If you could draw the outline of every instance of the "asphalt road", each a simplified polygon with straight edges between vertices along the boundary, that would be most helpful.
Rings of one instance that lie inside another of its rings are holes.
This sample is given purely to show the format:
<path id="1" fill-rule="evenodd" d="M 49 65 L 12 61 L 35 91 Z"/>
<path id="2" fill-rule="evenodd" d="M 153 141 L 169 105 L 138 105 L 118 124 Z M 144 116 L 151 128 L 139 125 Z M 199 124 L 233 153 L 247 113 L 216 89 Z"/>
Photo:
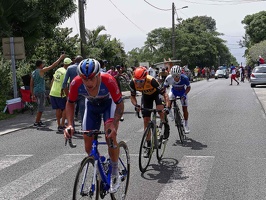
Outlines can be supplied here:
<path id="1" fill-rule="evenodd" d="M 184 147 L 180 144 L 175 126 L 171 121 L 171 132 L 164 158 L 161 163 L 157 162 L 155 154 L 147 171 L 142 175 L 138 168 L 138 158 L 139 146 L 142 134 L 142 120 L 136 117 L 129 99 L 125 99 L 125 121 L 120 124 L 119 139 L 125 141 L 129 148 L 131 159 L 131 169 L 130 184 L 127 199 L 133 200 L 137 199 L 158 200 L 178 199 L 193 200 L 221 200 L 225 199 L 244 200 L 266 199 L 265 183 L 266 166 L 265 145 L 265 111 L 259 98 L 264 98 L 265 87 L 251 89 L 248 83 L 242 83 L 238 86 L 229 86 L 229 79 L 209 80 L 192 83 L 192 88 L 189 96 L 189 126 L 191 131 Z M 31 128 L 24 129 L 1 136 L 0 145 L 0 199 L 47 200 L 57 199 L 62 200 L 71 199 L 74 178 L 80 161 L 84 157 L 83 140 L 76 137 L 74 141 L 78 146 L 74 149 L 64 146 L 63 135 L 55 134 L 56 126 L 55 121 L 49 121 L 49 128 L 38 130 Z M 106 150 L 103 146 L 102 151 L 106 155 Z"/>

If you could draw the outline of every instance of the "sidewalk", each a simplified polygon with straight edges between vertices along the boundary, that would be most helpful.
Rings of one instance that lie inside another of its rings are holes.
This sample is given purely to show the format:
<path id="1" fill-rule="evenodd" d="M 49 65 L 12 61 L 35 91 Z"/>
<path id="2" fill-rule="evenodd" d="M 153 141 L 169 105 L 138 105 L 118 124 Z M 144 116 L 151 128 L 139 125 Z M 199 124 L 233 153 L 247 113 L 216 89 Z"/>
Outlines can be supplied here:
<path id="1" fill-rule="evenodd" d="M 32 116 L 28 111 L 23 114 L 21 113 L 16 116 L 16 117 L 0 121 L 0 136 L 5 134 L 17 131 L 23 129 L 33 126 L 33 124 L 35 121 L 36 114 L 35 112 Z M 55 110 L 52 109 L 50 104 L 50 106 L 45 107 L 45 111 L 43 112 L 42 119 L 43 122 L 47 122 L 55 120 Z M 131 92 L 127 91 L 122 93 L 124 99 L 129 98 Z"/>

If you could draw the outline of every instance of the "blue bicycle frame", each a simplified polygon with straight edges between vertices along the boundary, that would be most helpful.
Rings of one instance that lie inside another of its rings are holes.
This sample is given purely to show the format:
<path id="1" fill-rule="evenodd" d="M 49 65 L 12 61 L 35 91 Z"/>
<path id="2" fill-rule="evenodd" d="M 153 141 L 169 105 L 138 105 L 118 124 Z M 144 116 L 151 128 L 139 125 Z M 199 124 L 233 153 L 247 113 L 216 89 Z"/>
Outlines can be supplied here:
<path id="1" fill-rule="evenodd" d="M 94 166 L 94 172 L 92 185 L 91 190 L 90 192 L 94 193 L 95 191 L 95 186 L 97 178 L 97 167 L 103 184 L 103 190 L 108 191 L 110 187 L 110 184 L 112 167 L 109 163 L 108 166 L 108 171 L 105 171 L 103 164 L 104 161 L 102 161 L 101 157 L 103 157 L 105 161 L 105 157 L 101 156 L 100 155 L 98 149 L 98 145 L 105 145 L 108 143 L 104 142 L 98 142 L 98 134 L 96 134 L 92 137 L 94 137 L 92 144 L 92 149 L 90 155 L 89 153 L 89 157 L 93 157 L 95 161 Z M 84 182 L 86 179 L 87 172 L 88 168 L 88 166 L 87 164 L 86 170 L 84 174 L 82 183 L 81 192 L 83 191 L 84 183 Z M 104 132 L 100 131 L 99 130 L 99 134 L 105 134 Z"/>

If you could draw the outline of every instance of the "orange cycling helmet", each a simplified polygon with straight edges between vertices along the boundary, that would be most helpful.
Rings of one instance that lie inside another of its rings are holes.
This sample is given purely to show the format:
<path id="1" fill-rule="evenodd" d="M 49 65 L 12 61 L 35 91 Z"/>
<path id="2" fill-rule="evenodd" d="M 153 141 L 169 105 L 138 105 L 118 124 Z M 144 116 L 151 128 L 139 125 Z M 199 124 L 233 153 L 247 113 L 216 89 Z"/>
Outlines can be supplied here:
<path id="1" fill-rule="evenodd" d="M 137 79 L 145 79 L 148 73 L 146 68 L 142 66 L 137 67 L 134 71 L 134 78 Z"/>

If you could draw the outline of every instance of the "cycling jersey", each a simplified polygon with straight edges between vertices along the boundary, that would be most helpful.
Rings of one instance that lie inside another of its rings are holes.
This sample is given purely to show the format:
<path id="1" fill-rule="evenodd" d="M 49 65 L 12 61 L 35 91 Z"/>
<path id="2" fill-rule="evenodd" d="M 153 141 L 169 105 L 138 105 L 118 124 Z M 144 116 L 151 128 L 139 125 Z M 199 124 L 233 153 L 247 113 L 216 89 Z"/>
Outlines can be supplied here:
<path id="1" fill-rule="evenodd" d="M 119 104 L 123 101 L 121 92 L 118 87 L 117 83 L 114 77 L 107 73 L 100 73 L 101 83 L 98 92 L 97 96 L 91 96 L 87 90 L 85 94 L 81 94 L 86 97 L 86 107 L 83 120 L 82 127 L 83 130 L 91 130 L 100 129 L 102 115 L 105 123 L 109 119 L 114 118 L 115 104 Z M 72 103 L 76 101 L 78 97 L 78 90 L 79 86 L 83 84 L 82 80 L 80 76 L 76 76 L 71 83 L 69 92 L 68 101 Z"/>
<path id="2" fill-rule="evenodd" d="M 136 96 L 136 91 L 138 91 L 142 92 L 143 95 L 151 95 L 157 92 L 158 93 L 163 95 L 164 94 L 164 90 L 156 80 L 156 79 L 149 75 L 147 75 L 144 85 L 140 87 L 137 86 L 137 84 L 135 84 L 134 80 L 135 79 L 131 80 L 130 84 L 131 96 Z"/>
<path id="3" fill-rule="evenodd" d="M 81 94 L 91 102 L 97 104 L 98 102 L 102 102 L 105 99 L 111 98 L 116 104 L 120 103 L 122 100 L 122 96 L 121 92 L 120 92 L 115 79 L 109 74 L 105 73 L 100 73 L 101 83 L 98 94 L 95 96 L 94 97 L 89 94 L 87 90 L 87 93 Z M 76 76 L 71 83 L 70 88 L 68 100 L 70 102 L 75 102 L 78 96 L 78 89 L 81 84 L 83 84 L 82 80 L 80 76 Z"/>
<path id="4" fill-rule="evenodd" d="M 187 87 L 190 87 L 190 83 L 188 77 L 186 75 L 182 74 L 181 73 L 179 82 L 176 82 L 172 76 L 172 75 L 167 76 L 166 80 L 165 78 L 164 86 L 167 87 L 171 85 L 172 85 L 172 87 L 171 92 L 176 96 L 183 96 L 185 93 Z"/>
<path id="5" fill-rule="evenodd" d="M 165 91 L 160 85 L 157 81 L 156 79 L 149 75 L 148 74 L 142 87 L 138 87 L 137 84 L 135 84 L 134 80 L 131 80 L 130 84 L 131 96 L 136 96 L 136 91 L 138 91 L 142 92 L 141 104 L 144 108 L 148 108 L 152 109 L 153 107 L 153 103 L 155 100 L 155 104 L 158 105 L 162 105 L 162 99 L 159 94 L 164 95 Z M 151 116 L 151 112 L 146 110 L 145 109 L 142 113 L 143 117 L 149 117 Z"/>

